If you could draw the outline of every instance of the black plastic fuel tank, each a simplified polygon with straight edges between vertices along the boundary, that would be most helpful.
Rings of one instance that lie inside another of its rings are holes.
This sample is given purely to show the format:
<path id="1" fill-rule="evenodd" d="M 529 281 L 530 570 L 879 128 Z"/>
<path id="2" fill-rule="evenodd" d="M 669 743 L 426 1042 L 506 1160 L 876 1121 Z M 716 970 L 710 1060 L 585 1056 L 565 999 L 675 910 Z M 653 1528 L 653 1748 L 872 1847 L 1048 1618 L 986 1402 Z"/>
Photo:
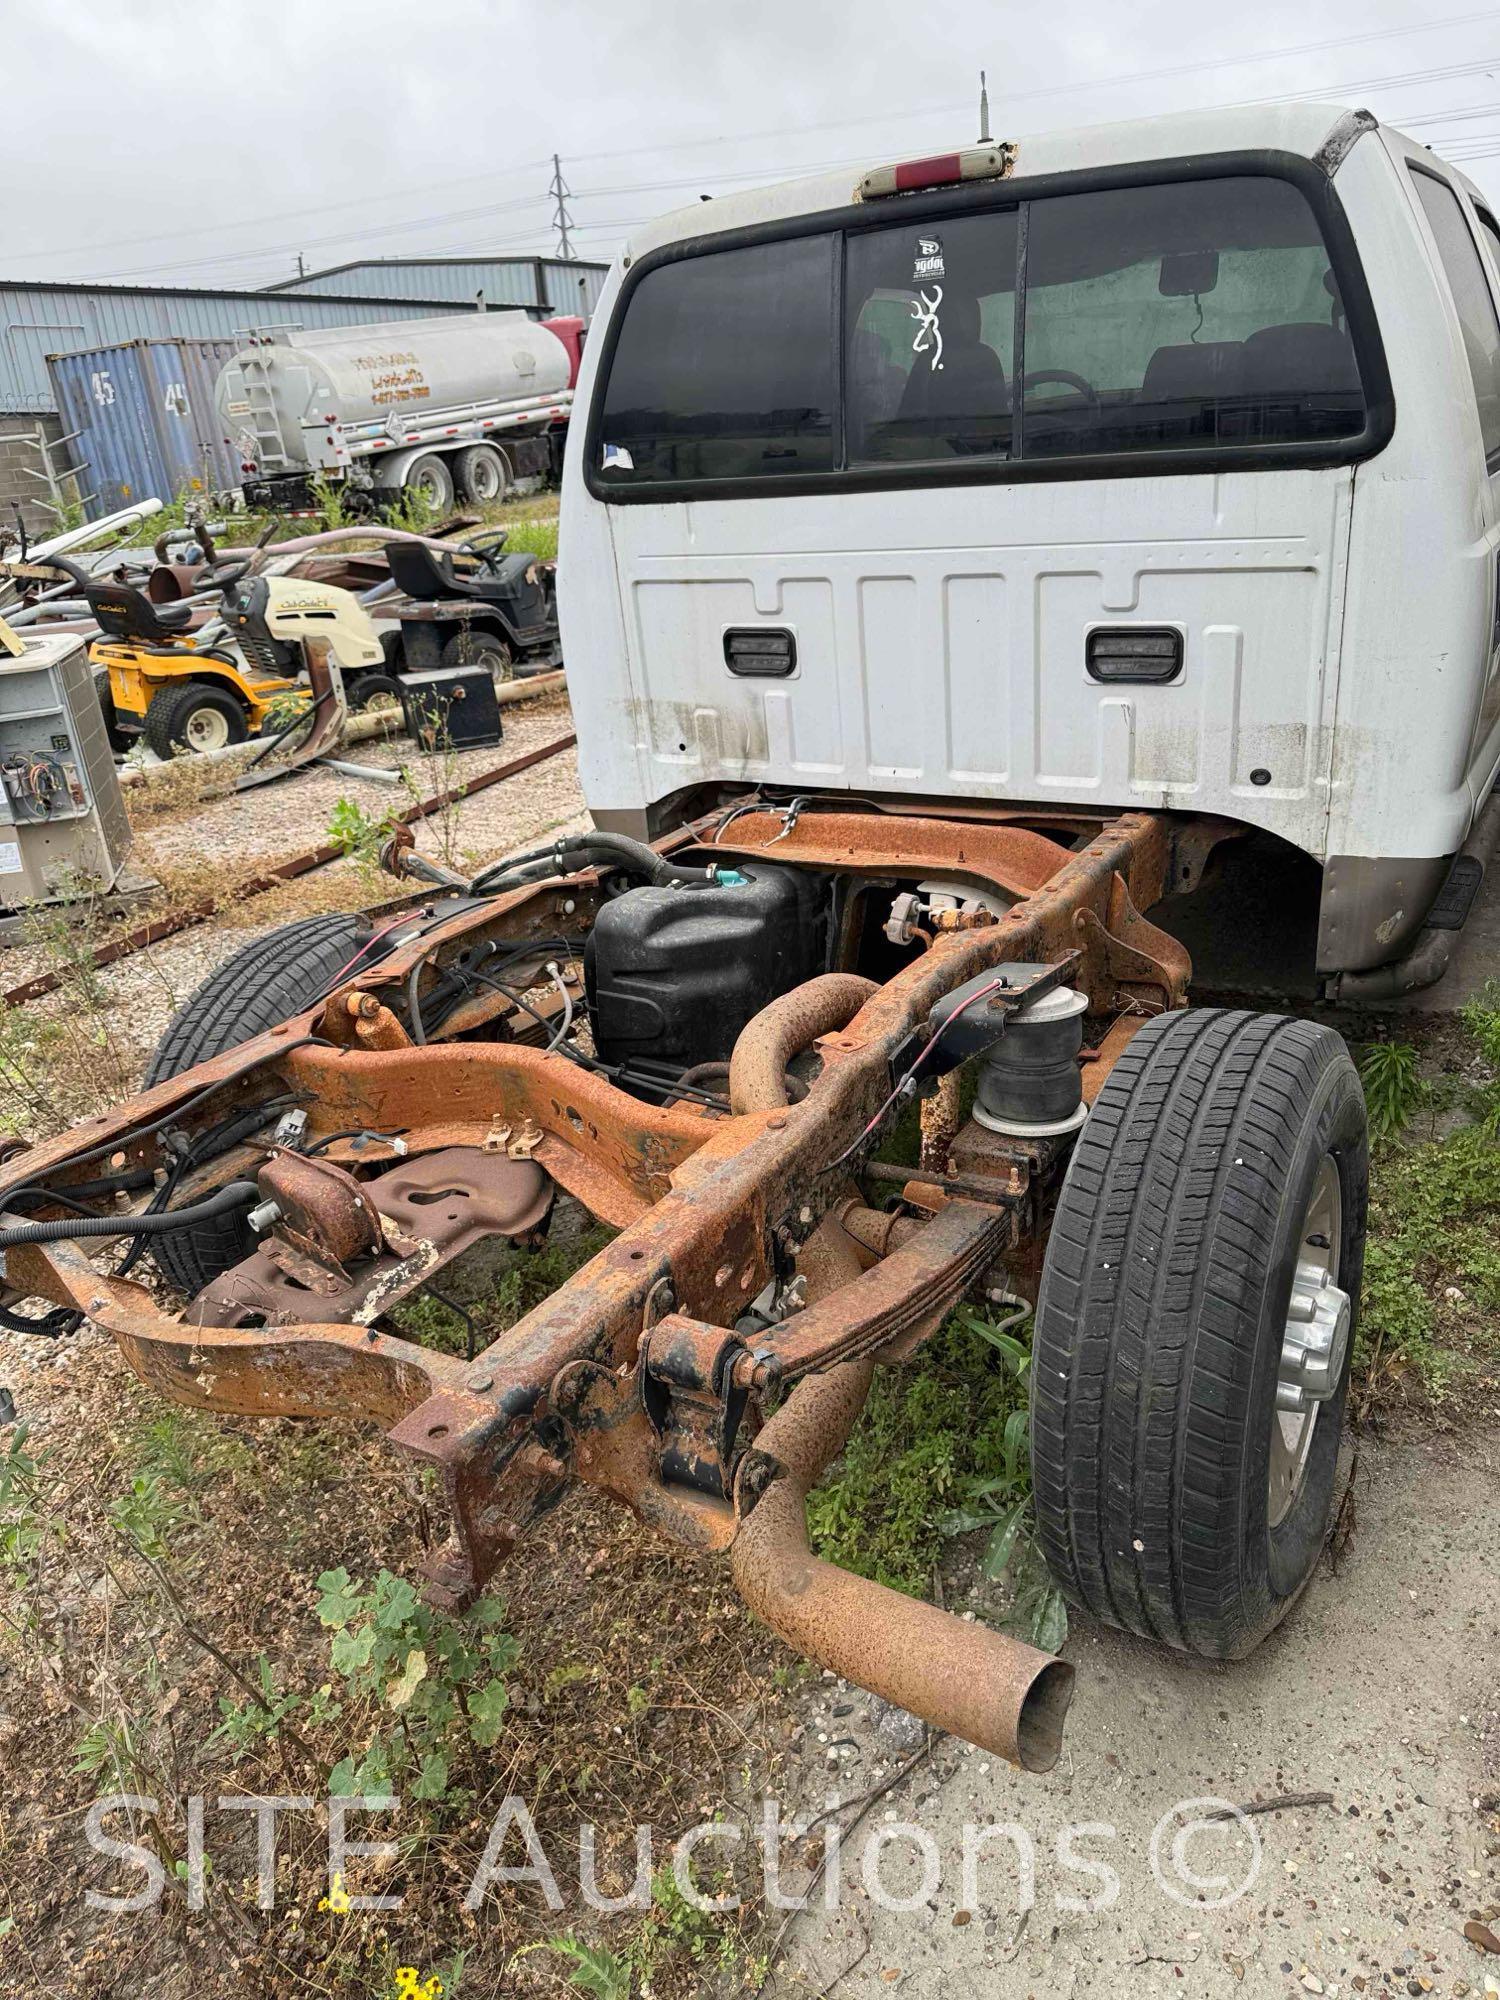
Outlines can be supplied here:
<path id="1" fill-rule="evenodd" d="M 639 886 L 601 907 L 585 951 L 586 986 L 597 1053 L 611 1064 L 637 1063 L 679 1071 L 700 1063 L 727 1059 L 742 1027 L 772 999 L 826 969 L 830 944 L 831 882 L 818 874 L 758 862 L 720 871 L 720 880 L 669 887 Z"/>

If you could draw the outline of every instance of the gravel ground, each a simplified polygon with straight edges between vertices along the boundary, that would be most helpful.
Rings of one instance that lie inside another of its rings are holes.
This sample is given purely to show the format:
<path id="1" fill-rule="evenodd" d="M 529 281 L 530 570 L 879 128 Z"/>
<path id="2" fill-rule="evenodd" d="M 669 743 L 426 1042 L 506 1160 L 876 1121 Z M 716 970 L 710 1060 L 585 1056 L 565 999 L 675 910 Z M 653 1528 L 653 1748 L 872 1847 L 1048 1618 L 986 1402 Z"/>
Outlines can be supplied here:
<path id="1" fill-rule="evenodd" d="M 137 865 L 279 859 L 325 840 L 328 818 L 339 798 L 349 798 L 374 817 L 412 802 L 405 789 L 320 769 L 247 793 L 206 802 L 184 818 L 148 827 L 137 837 Z M 461 752 L 446 760 L 425 756 L 408 737 L 362 744 L 349 752 L 352 761 L 393 771 L 405 765 L 422 797 L 479 775 L 568 731 L 572 724 L 565 694 L 507 706 L 501 746 Z M 580 810 L 574 754 L 570 752 L 464 804 L 458 815 L 464 844 L 506 839 L 509 825 L 525 823 L 522 838 Z M 435 837 L 434 822 L 426 822 L 418 843 L 426 849 Z"/>
<path id="2" fill-rule="evenodd" d="M 1248 1659 L 1222 1668 L 1153 1647 L 1074 1614 L 1065 1652 L 1080 1676 L 1061 1763 L 1046 1777 L 1027 1776 L 949 1737 L 874 1805 L 843 1856 L 839 1907 L 795 1920 L 772 2000 L 870 2000 L 893 1991 L 912 2000 L 1016 2000 L 1321 1995 L 1329 2000 L 1480 1999 L 1500 1991 L 1500 1961 L 1465 1935 L 1465 1924 L 1500 1922 L 1500 1727 L 1494 1563 L 1500 1432 L 1491 1424 L 1465 1440 L 1365 1445 L 1357 1535 L 1337 1576 L 1322 1569 L 1288 1622 Z M 827 1677 L 801 1709 L 800 1772 L 787 1780 L 799 1816 L 821 1811 L 829 1795 L 853 1799 L 892 1776 L 923 1737 L 910 1719 Z M 1325 1799 L 1177 1837 L 1209 1799 L 1235 1804 L 1312 1793 Z M 906 1908 L 876 1907 L 863 1886 L 873 1879 Z M 966 1827 L 981 1859 L 967 1885 L 963 1869 Z M 1034 1857 L 1032 1905 L 1018 1852 Z"/>

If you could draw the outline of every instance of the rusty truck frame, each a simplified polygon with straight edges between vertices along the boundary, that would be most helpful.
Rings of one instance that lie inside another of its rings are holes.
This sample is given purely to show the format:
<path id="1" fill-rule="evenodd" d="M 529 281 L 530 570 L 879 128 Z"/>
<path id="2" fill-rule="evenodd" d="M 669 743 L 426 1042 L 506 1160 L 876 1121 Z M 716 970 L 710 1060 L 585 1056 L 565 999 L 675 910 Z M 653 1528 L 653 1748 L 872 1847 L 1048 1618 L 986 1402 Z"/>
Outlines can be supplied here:
<path id="1" fill-rule="evenodd" d="M 145 1283 L 99 1270 L 79 1236 L 11 1245 L 6 1288 L 85 1315 L 109 1332 L 144 1383 L 190 1407 L 244 1415 L 359 1418 L 385 1426 L 392 1446 L 442 1475 L 453 1527 L 429 1580 L 443 1603 L 462 1607 L 573 1480 L 596 1487 L 684 1548 L 725 1555 L 745 1601 L 792 1646 L 890 1700 L 1036 1770 L 1056 1760 L 1073 1669 L 1010 1638 L 836 1569 L 810 1552 L 802 1501 L 849 1435 L 877 1365 L 911 1358 L 959 1298 L 1042 1240 L 1072 1137 L 1009 1138 L 970 1121 L 958 1131 L 946 1082 L 925 1083 L 923 1165 L 862 1182 L 936 1007 L 980 974 L 1006 1012 L 1067 981 L 1100 1029 L 1081 1057 L 1082 1098 L 1091 1104 L 1139 1027 L 1185 1002 L 1187 953 L 1142 914 L 1171 890 L 1191 889 L 1228 824 L 1133 813 L 955 813 L 775 808 L 750 797 L 660 843 L 675 864 L 723 868 L 774 854 L 778 865 L 877 884 L 921 872 L 970 885 L 1009 907 L 948 916 L 906 967 L 879 985 L 853 971 L 859 940 L 847 922 L 832 968 L 759 1011 L 734 1043 L 726 1106 L 707 1094 L 651 1105 L 555 1046 L 555 1011 L 479 989 L 419 1045 L 410 1002 L 476 943 L 586 935 L 604 889 L 602 868 L 564 874 L 484 900 L 413 906 L 414 934 L 300 1014 L 60 1138 L 14 1153 L 0 1174 L 0 1210 L 26 1189 L 28 1222 L 97 1200 L 100 1181 L 149 1186 L 209 1128 L 253 1129 L 259 1107 L 292 1104 L 306 1115 L 297 1149 L 241 1140 L 183 1177 L 175 1193 L 192 1204 L 251 1174 L 278 1218 L 251 1256 L 179 1315 L 162 1309 Z M 433 1351 L 394 1330 L 388 1312 L 486 1235 L 535 1243 L 556 1187 L 619 1234 L 519 1323 L 469 1360 Z M 747 1332 L 744 1310 L 771 1286 L 780 1309 Z M 817 1072 L 796 1102 L 788 1067 L 811 1054 Z"/>

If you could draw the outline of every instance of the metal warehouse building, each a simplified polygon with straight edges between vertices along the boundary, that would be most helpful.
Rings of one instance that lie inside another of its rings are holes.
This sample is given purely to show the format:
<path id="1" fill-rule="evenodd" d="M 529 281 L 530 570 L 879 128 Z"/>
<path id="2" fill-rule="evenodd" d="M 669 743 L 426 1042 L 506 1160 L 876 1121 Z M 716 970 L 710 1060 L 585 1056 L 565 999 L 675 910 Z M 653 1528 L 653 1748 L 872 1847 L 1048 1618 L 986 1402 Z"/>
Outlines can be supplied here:
<path id="1" fill-rule="evenodd" d="M 528 256 L 507 258 L 396 259 L 349 263 L 279 287 L 250 291 L 0 281 L 0 519 L 10 520 L 15 502 L 34 501 L 43 490 L 38 435 L 54 444 L 63 434 L 47 357 L 147 340 L 222 340 L 241 344 L 244 336 L 280 327 L 315 328 L 372 323 L 475 309 L 482 296 L 485 306 L 590 316 L 608 267 Z M 28 525 L 40 529 L 47 519 L 33 507 L 27 509 Z"/>
<path id="2" fill-rule="evenodd" d="M 477 257 L 447 258 L 394 258 L 344 263 L 264 289 L 277 295 L 339 292 L 401 300 L 441 300 L 451 304 L 473 306 L 482 298 L 487 307 L 522 306 L 591 319 L 608 270 L 607 264 L 531 256 Z"/>

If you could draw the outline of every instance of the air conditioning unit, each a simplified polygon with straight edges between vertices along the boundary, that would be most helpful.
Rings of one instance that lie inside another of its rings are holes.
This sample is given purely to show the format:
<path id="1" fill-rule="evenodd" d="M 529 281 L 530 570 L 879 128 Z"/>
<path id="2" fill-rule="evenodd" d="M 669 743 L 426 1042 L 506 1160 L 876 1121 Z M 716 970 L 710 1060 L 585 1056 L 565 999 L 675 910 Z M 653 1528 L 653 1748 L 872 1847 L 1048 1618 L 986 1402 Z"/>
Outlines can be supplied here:
<path id="1" fill-rule="evenodd" d="M 115 887 L 131 847 L 130 829 L 84 642 L 76 634 L 35 635 L 22 635 L 22 653 L 13 657 L 0 647 L 0 911 L 76 898 L 82 888 L 107 892 Z"/>

